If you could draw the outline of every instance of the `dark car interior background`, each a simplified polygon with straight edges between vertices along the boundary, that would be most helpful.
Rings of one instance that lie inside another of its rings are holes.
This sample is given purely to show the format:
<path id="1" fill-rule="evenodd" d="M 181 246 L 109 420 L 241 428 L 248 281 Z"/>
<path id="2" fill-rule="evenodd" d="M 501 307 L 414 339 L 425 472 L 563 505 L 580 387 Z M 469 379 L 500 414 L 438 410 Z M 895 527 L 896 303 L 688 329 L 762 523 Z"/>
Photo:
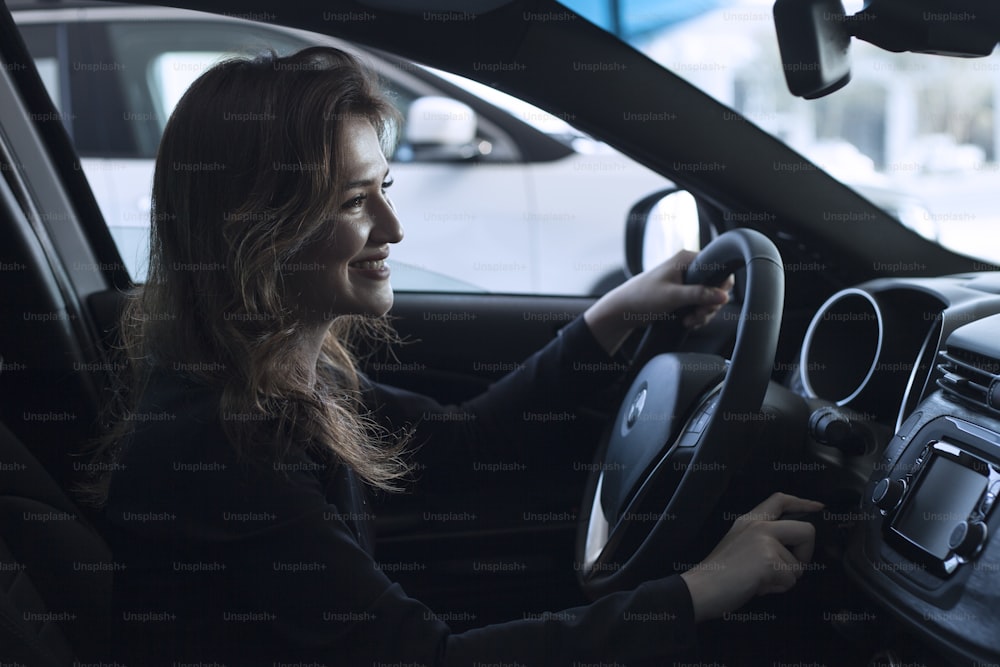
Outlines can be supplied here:
<path id="1" fill-rule="evenodd" d="M 1000 516 L 994 507 L 1000 476 L 1000 266 L 954 252 L 914 232 L 753 123 L 731 123 L 728 107 L 560 4 L 546 0 L 414 3 L 392 1 L 306 3 L 265 0 L 168 0 L 165 4 L 321 33 L 480 81 L 557 114 L 573 113 L 573 124 L 696 196 L 700 237 L 706 242 L 732 229 L 749 228 L 771 240 L 784 268 L 784 299 L 764 312 L 744 308 L 753 290 L 745 270 L 738 271 L 732 300 L 709 325 L 682 339 L 677 351 L 731 359 L 743 324 L 770 317 L 776 327 L 775 349 L 759 419 L 745 425 L 740 464 L 705 512 L 702 530 L 647 576 L 671 575 L 699 562 L 735 517 L 777 489 L 824 501 L 814 562 L 793 593 L 761 598 L 699 630 L 705 661 L 729 664 L 983 665 L 1000 663 Z M 103 539 L 101 514 L 74 500 L 73 489 L 93 468 L 83 451 L 101 429 L 100 406 L 113 373 L 116 319 L 131 278 L 79 163 L 90 142 L 107 146 L 122 138 L 92 117 L 74 118 L 72 137 L 64 123 L 73 110 L 54 107 L 8 1 L 0 15 L 0 481 L 0 664 L 61 665 L 114 662 L 110 592 L 116 565 Z M 629 387 L 625 381 L 565 419 L 537 420 L 544 436 L 578 444 L 578 460 L 513 470 L 455 471 L 466 478 L 448 491 L 379 497 L 377 559 L 387 573 L 457 630 L 587 603 L 578 541 L 590 514 L 595 468 L 605 460 L 599 448 Z M 593 303 L 595 296 L 399 291 L 391 315 L 405 344 L 371 353 L 365 370 L 373 379 L 454 402 L 473 395 L 513 368 Z M 843 58 L 812 80 L 792 82 L 813 97 L 843 85 L 848 26 L 859 37 L 888 49 L 990 55 L 1000 34 L 997 6 L 873 0 L 852 24 L 840 4 L 805 1 L 814 18 L 830 11 L 840 17 L 811 25 L 816 37 L 781 46 L 783 57 L 822 59 L 823 47 Z M 710 391 L 686 406 L 656 465 L 699 417 L 712 419 Z M 115 72 L 79 72 L 94 98 L 129 99 Z M 925 13 L 967 11 L 981 18 L 930 30 Z M 636 109 L 675 114 L 668 131 L 626 119 Z M 621 65 L 605 72 L 574 68 L 574 63 L 599 61 Z M 64 34 L 51 40 L 53 58 L 72 46 Z M 605 221 L 625 246 L 626 219 Z M 329 20 L 336 14 L 367 16 L 367 20 Z M 114 63 L 111 54 L 93 54 L 93 62 Z M 811 168 L 776 170 L 775 164 L 807 165 Z M 523 69 L 484 65 L 521 62 Z M 575 20 L 541 20 L 560 14 Z"/>

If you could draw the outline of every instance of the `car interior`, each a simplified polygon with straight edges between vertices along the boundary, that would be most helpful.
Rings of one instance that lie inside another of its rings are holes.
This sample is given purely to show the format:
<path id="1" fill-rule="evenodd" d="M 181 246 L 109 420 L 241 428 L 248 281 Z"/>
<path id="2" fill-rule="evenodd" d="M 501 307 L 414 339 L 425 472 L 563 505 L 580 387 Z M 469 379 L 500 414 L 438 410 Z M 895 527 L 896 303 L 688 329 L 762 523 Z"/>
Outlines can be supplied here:
<path id="1" fill-rule="evenodd" d="M 480 81 L 557 114 L 572 111 L 575 125 L 694 194 L 704 260 L 713 271 L 688 273 L 688 281 L 711 282 L 737 274 L 732 300 L 707 326 L 685 336 L 668 326 L 646 326 L 625 345 L 635 371 L 567 422 L 538 425 L 580 445 L 578 462 L 470 479 L 463 494 L 402 494 L 379 498 L 377 555 L 385 570 L 457 630 L 554 611 L 697 564 L 736 516 L 777 489 L 823 500 L 813 566 L 790 595 L 763 597 L 698 631 L 705 664 L 984 665 L 1000 663 L 1000 515 L 994 507 L 1000 475 L 1000 265 L 954 252 L 916 233 L 754 124 L 730 122 L 729 108 L 554 0 L 425 2 L 329 0 L 320 11 L 310 2 L 167 0 L 163 4 L 321 32 Z M 54 667 L 115 661 L 111 593 L 117 563 L 102 536 L 102 514 L 79 499 L 79 484 L 95 471 L 85 452 L 105 426 L 101 409 L 116 370 L 116 318 L 133 282 L 83 172 L 76 146 L 44 85 L 7 4 L 0 14 L 0 527 L 0 663 Z M 369 355 L 364 371 L 373 379 L 454 402 L 476 394 L 542 346 L 595 300 L 592 296 L 399 291 L 391 315 L 404 344 Z M 791 94 L 813 99 L 850 86 L 849 43 L 856 38 L 893 50 L 981 58 L 993 52 L 1000 37 L 1000 9 L 972 2 L 872 0 L 851 17 L 838 0 L 778 0 L 773 12 L 786 73 Z M 641 434 L 658 442 L 641 456 L 621 431 L 640 390 L 676 415 L 665 432 Z M 670 194 L 663 191 L 610 224 L 620 229 L 629 276 L 643 270 L 642 245 L 654 231 L 651 206 Z M 626 118 L 635 109 L 672 113 L 668 131 Z M 973 20 L 937 22 L 926 17 L 941 12 L 967 12 Z M 599 61 L 619 65 L 604 72 L 574 68 L 574 63 Z M 673 369 L 696 359 L 701 375 Z M 484 563 L 521 563 L 516 572 Z M 721 415 L 755 415 L 738 422 Z M 605 523 L 597 537 L 593 516 Z"/>

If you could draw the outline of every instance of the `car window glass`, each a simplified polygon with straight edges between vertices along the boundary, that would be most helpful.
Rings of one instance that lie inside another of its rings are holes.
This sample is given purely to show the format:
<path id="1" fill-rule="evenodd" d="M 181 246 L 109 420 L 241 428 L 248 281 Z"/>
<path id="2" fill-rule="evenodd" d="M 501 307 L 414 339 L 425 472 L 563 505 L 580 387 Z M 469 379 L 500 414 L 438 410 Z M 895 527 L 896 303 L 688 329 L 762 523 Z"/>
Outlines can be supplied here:
<path id="1" fill-rule="evenodd" d="M 516 99 L 498 97 L 481 85 L 363 50 L 361 57 L 378 71 L 384 87 L 405 118 L 420 100 L 430 121 L 446 123 L 474 115 L 475 134 L 462 145 L 413 145 L 402 140 L 392 163 L 395 184 L 390 193 L 406 231 L 406 239 L 392 250 L 393 286 L 400 291 L 462 292 L 477 291 L 517 294 L 590 295 L 604 292 L 623 280 L 624 226 L 629 209 L 637 200 L 671 185 L 666 179 L 576 130 L 566 123 Z M 205 69 L 224 57 L 272 50 L 282 55 L 316 44 L 344 44 L 326 36 L 183 12 L 164 20 L 165 9 L 127 8 L 110 15 L 95 12 L 92 19 L 71 25 L 82 53 L 69 66 L 77 146 L 85 172 L 130 275 L 137 281 L 145 280 L 153 161 L 166 120 L 186 88 Z M 43 66 L 57 53 L 37 40 L 30 47 Z"/>
<path id="2" fill-rule="evenodd" d="M 43 83 L 57 110 L 62 110 L 62 104 L 58 60 L 54 57 L 49 58 L 39 58 L 35 60 L 35 65 L 41 78 Z"/>
<path id="3" fill-rule="evenodd" d="M 498 89 L 487 85 L 446 71 L 434 69 L 434 73 L 465 88 L 543 132 L 566 139 L 587 136 L 568 122 L 575 118 L 574 114 L 567 112 L 558 115 L 550 113 L 536 106 Z"/>
<path id="4" fill-rule="evenodd" d="M 188 87 L 207 69 L 224 58 L 225 53 L 218 51 L 190 51 L 178 52 L 173 51 L 159 54 L 151 61 L 147 77 L 156 117 L 159 122 L 161 134 L 171 113 Z"/>
<path id="5" fill-rule="evenodd" d="M 187 21 L 116 21 L 107 23 L 107 40 L 114 62 L 125 65 L 116 70 L 121 87 L 127 129 L 136 139 L 139 149 L 138 157 L 154 159 L 160 135 L 170 113 L 186 86 L 179 88 L 182 83 L 193 81 L 201 71 L 224 55 L 253 54 L 271 50 L 283 55 L 302 48 L 308 44 L 278 32 L 264 30 L 241 23 L 218 21 L 191 20 Z"/>
<path id="6" fill-rule="evenodd" d="M 645 14 L 638 11 L 642 3 L 621 3 L 618 20 L 608 17 L 604 4 L 583 0 L 563 0 L 565 4 L 598 23 L 667 68 L 738 112 L 731 120 L 756 124 L 781 140 L 922 235 L 958 252 L 1000 263 L 1000 242 L 992 231 L 1000 224 L 1000 207 L 995 206 L 1000 183 L 1000 49 L 987 58 L 953 58 L 913 53 L 890 53 L 858 39 L 851 40 L 851 81 L 844 88 L 815 101 L 793 97 L 786 87 L 772 16 L 773 0 L 718 0 L 708 3 L 692 3 L 687 0 L 665 0 Z M 862 0 L 844 2 L 848 16 L 862 10 Z M 776 169 L 798 166 L 771 165 Z"/>
<path id="7" fill-rule="evenodd" d="M 57 110 L 63 111 L 61 70 L 59 66 L 56 37 L 56 29 L 54 25 L 43 24 L 26 26 L 22 27 L 21 33 L 29 50 L 33 57 L 34 63 L 43 83 Z"/>

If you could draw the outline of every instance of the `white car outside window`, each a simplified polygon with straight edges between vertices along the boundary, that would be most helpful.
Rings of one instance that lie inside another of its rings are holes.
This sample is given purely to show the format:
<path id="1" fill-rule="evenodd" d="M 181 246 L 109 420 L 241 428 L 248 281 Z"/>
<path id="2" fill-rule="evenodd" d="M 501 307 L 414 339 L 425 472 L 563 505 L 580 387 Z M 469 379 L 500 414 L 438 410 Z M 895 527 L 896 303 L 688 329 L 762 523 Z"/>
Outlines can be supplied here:
<path id="1" fill-rule="evenodd" d="M 587 139 L 557 118 L 522 102 L 504 112 L 481 96 L 483 86 L 449 75 L 447 80 L 470 94 L 478 129 L 468 157 L 443 158 L 402 147 L 390 167 L 396 181 L 390 194 L 400 214 L 407 238 L 393 250 L 396 290 L 471 291 L 522 294 L 587 295 L 602 291 L 622 279 L 624 226 L 630 206 L 645 196 L 671 186 L 670 181 L 608 147 Z M 139 282 L 145 278 L 154 149 L 170 112 L 189 84 L 212 63 L 230 54 L 272 48 L 281 54 L 316 44 L 345 45 L 327 36 L 183 10 L 143 7 L 96 7 L 72 10 L 53 7 L 12 12 L 22 29 L 32 25 L 87 30 L 87 40 L 107 40 L 95 48 L 107 55 L 122 92 L 123 131 L 136 147 L 120 151 L 83 150 L 81 163 L 130 274 Z M 437 75 L 412 65 L 390 62 L 371 52 L 362 56 L 377 69 L 404 113 L 416 99 L 429 96 L 448 96 L 449 84 Z M 26 29 L 27 43 L 40 64 L 48 66 L 45 84 L 61 109 L 77 109 L 96 100 L 65 99 L 65 93 L 81 94 L 73 81 L 60 80 L 91 75 L 76 61 L 61 66 L 42 54 L 41 37 Z M 538 158 L 530 141 L 546 141 L 548 155 Z"/>

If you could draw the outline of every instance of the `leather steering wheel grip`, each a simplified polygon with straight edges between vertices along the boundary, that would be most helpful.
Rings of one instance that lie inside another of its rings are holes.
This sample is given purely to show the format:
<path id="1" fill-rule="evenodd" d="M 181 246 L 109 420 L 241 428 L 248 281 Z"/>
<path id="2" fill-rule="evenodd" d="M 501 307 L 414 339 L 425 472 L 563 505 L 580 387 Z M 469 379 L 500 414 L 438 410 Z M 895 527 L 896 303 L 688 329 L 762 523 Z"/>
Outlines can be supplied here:
<path id="1" fill-rule="evenodd" d="M 686 283 L 718 286 L 728 275 L 741 268 L 746 267 L 746 286 L 728 380 L 739 386 L 756 380 L 759 386 L 761 378 L 770 378 L 780 329 L 781 314 L 784 306 L 784 268 L 779 252 L 770 239 L 756 230 L 738 228 L 727 232 L 717 237 L 693 260 L 686 273 Z M 739 402 L 741 410 L 758 409 L 767 387 L 767 379 L 758 388 L 760 394 L 755 406 L 750 408 Z M 748 322 L 771 322 L 775 326 L 743 326 Z M 770 354 L 760 355 L 761 350 L 770 350 Z"/>

